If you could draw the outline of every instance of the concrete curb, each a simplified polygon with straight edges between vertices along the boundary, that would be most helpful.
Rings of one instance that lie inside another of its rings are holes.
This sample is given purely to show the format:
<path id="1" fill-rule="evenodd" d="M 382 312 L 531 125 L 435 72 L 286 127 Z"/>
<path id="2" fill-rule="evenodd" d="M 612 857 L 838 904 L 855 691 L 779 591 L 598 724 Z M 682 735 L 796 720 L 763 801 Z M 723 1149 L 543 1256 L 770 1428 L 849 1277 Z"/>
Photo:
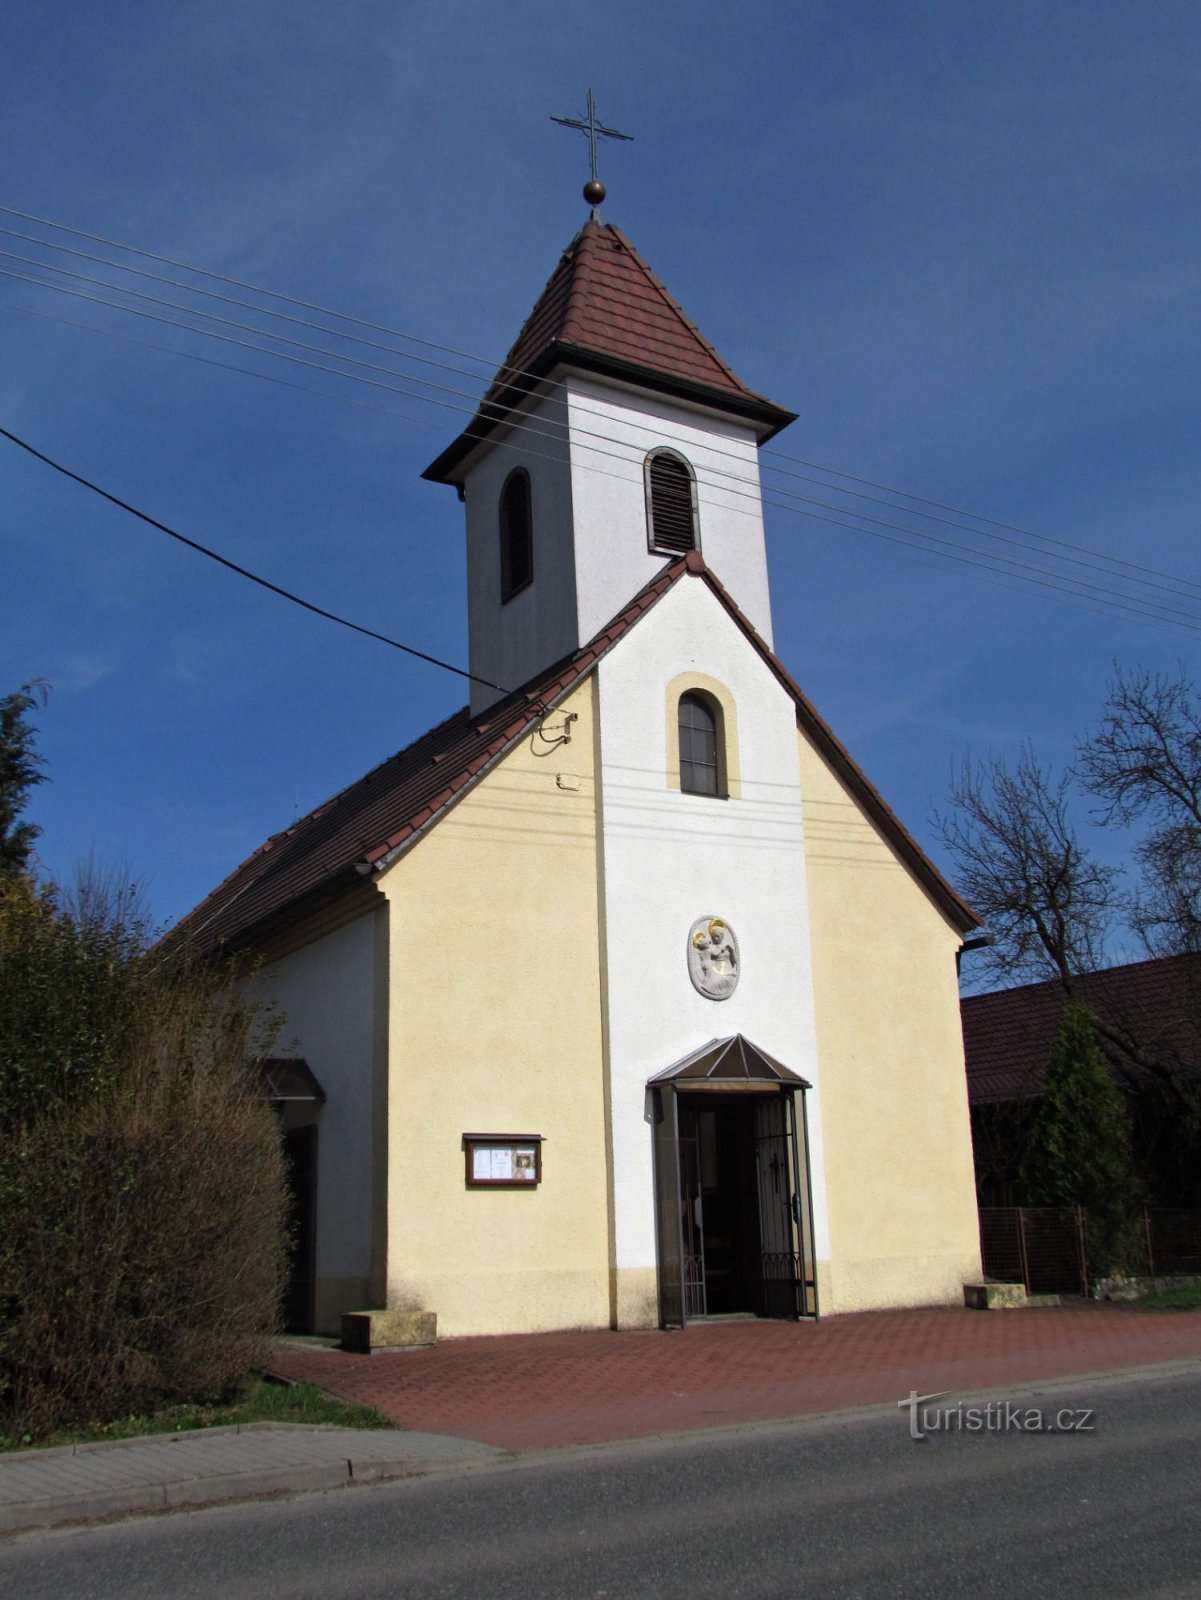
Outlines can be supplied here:
<path id="1" fill-rule="evenodd" d="M 508 1452 L 476 1442 L 443 1436 L 378 1430 L 349 1430 L 301 1425 L 263 1423 L 186 1433 L 20 1452 L 0 1459 L 0 1536 L 73 1524 L 291 1494 L 315 1492 L 410 1477 L 507 1458 Z M 76 1492 L 46 1492 L 60 1468 L 71 1461 L 79 1470 L 72 1474 L 102 1480 Z M 101 1481 L 138 1465 L 145 1462 L 143 1482 L 120 1485 Z M 251 1434 L 250 1451 L 260 1457 L 254 1466 L 238 1468 L 231 1458 L 245 1452 L 244 1435 Z M 307 1453 L 326 1459 L 297 1459 Z"/>
<path id="2" fill-rule="evenodd" d="M 351 1430 L 314 1425 L 262 1422 L 184 1433 L 19 1452 L 0 1458 L 0 1537 L 75 1524 L 351 1487 L 486 1465 L 517 1467 L 556 1458 L 589 1457 L 646 1445 L 668 1448 L 724 1437 L 798 1427 L 854 1426 L 893 1412 L 896 1401 L 879 1401 L 747 1422 L 733 1422 L 589 1444 L 573 1444 L 516 1452 L 454 1436 L 387 1430 Z M 1084 1386 L 1093 1388 L 1196 1373 L 1201 1358 L 1178 1358 L 1168 1361 L 994 1384 L 960 1384 L 953 1392 L 961 1398 L 1010 1398 Z M 132 1465 L 139 1455 L 145 1460 L 167 1457 L 156 1478 L 126 1486 L 98 1484 L 79 1493 L 46 1493 L 37 1480 L 53 1479 L 55 1464 L 79 1459 L 84 1471 L 102 1480 L 112 1466 Z M 249 1469 L 230 1470 L 230 1458 L 248 1434 L 247 1449 L 257 1451 L 262 1461 Z M 300 1453 L 325 1455 L 325 1460 L 296 1459 Z M 19 1483 L 23 1467 L 28 1481 Z"/>

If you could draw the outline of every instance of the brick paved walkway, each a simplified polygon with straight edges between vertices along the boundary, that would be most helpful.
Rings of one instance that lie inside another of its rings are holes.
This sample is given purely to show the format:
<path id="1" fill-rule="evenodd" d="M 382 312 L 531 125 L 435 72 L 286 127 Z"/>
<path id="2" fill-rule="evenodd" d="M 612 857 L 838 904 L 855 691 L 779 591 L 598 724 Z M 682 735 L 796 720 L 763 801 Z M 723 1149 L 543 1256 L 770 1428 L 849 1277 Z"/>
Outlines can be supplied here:
<path id="1" fill-rule="evenodd" d="M 852 1314 L 809 1324 L 750 1322 L 696 1325 L 682 1332 L 581 1332 L 447 1340 L 428 1350 L 361 1356 L 282 1343 L 273 1368 L 283 1377 L 307 1380 L 340 1397 L 372 1404 L 406 1428 L 464 1437 L 516 1451 L 648 1436 L 664 1432 L 780 1418 L 901 1399 L 911 1391 L 969 1393 L 1039 1380 L 1182 1359 L 1201 1359 L 1201 1313 L 1146 1312 L 1111 1306 L 1078 1305 L 980 1313 L 948 1308 Z"/>

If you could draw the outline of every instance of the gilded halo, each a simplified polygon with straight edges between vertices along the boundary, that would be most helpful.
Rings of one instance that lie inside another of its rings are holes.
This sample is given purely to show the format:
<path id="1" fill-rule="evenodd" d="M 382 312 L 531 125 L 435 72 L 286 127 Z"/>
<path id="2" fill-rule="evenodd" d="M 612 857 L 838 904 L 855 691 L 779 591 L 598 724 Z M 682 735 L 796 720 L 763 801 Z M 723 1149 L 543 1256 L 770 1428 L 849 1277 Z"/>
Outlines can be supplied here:
<path id="1" fill-rule="evenodd" d="M 724 918 L 706 915 L 694 922 L 689 932 L 687 947 L 687 960 L 690 979 L 699 993 L 712 1000 L 723 1000 L 730 997 L 739 982 L 740 962 L 738 943 L 733 930 Z"/>

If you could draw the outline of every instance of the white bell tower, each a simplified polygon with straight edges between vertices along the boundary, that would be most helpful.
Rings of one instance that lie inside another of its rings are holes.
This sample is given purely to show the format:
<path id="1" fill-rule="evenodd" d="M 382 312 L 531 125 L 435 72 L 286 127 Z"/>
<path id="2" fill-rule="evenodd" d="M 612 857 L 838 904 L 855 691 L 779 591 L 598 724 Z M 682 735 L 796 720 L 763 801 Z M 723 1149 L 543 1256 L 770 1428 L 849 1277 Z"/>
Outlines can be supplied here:
<path id="1" fill-rule="evenodd" d="M 770 646 L 772 635 L 757 448 L 795 418 L 793 414 L 748 389 L 707 342 L 620 232 L 593 215 L 565 252 L 469 427 L 426 469 L 425 478 L 457 486 L 467 511 L 470 671 L 498 687 L 473 684 L 472 711 L 477 713 L 592 639 L 665 564 L 695 548 Z"/>

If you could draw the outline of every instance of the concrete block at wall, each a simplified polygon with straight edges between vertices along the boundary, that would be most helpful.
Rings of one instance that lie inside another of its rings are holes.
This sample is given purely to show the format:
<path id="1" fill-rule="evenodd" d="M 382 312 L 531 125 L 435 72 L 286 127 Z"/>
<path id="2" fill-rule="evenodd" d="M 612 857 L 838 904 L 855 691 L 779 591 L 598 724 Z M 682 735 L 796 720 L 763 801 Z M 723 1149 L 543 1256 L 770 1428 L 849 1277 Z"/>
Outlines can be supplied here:
<path id="1" fill-rule="evenodd" d="M 343 1313 L 341 1319 L 341 1342 L 345 1350 L 366 1354 L 378 1349 L 419 1347 L 434 1344 L 437 1336 L 437 1316 L 435 1312 L 377 1309 Z"/>
<path id="2" fill-rule="evenodd" d="M 983 1310 L 1021 1308 L 1027 1304 L 1027 1293 L 1023 1284 L 1013 1283 L 985 1282 L 964 1285 L 964 1303 L 967 1308 Z"/>

